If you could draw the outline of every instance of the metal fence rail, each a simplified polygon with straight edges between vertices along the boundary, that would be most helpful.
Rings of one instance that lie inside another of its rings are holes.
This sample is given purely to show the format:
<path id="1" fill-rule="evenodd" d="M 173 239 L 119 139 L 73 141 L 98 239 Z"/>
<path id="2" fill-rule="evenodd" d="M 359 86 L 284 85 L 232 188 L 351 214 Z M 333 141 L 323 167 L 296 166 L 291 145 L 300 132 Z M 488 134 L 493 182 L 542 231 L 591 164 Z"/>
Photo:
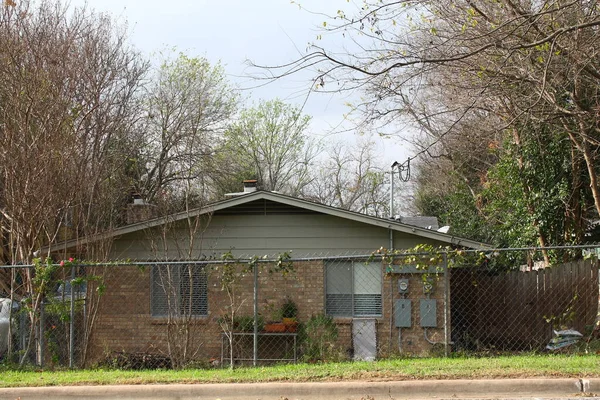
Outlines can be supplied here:
<path id="1" fill-rule="evenodd" d="M 0 295 L 0 362 L 55 367 L 83 368 L 101 365 L 128 369 L 232 366 L 304 361 L 371 360 L 402 355 L 436 356 L 459 352 L 476 353 L 531 351 L 579 351 L 600 348 L 598 332 L 598 265 L 596 261 L 575 261 L 536 270 L 526 259 L 531 258 L 531 249 L 503 250 L 485 256 L 468 252 L 289 257 L 258 258 L 253 257 L 206 261 L 88 264 L 76 261 L 0 267 L 3 291 Z"/>

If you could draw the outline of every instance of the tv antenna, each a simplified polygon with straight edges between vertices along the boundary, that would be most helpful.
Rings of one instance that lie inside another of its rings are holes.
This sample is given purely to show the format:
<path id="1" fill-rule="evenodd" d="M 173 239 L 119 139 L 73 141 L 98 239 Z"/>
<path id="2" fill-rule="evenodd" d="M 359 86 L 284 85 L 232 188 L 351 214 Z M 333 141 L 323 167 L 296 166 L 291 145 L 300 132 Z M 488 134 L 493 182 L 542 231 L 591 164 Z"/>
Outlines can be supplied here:
<path id="1" fill-rule="evenodd" d="M 396 161 L 391 165 L 390 182 L 390 218 L 395 219 L 394 210 L 394 175 L 397 174 L 400 181 L 405 182 L 409 182 L 411 174 L 410 165 L 411 158 L 409 157 L 405 162 L 401 163 Z"/>

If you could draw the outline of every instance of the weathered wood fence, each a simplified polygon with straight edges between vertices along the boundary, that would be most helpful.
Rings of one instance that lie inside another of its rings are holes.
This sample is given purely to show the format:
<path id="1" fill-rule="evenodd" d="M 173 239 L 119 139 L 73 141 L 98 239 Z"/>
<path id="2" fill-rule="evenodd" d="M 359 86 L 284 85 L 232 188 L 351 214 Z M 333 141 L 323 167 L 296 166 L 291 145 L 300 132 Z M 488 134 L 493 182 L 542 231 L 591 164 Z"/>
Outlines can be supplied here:
<path id="1" fill-rule="evenodd" d="M 456 350 L 514 350 L 543 349 L 553 336 L 552 331 L 565 328 L 574 329 L 585 335 L 591 332 L 598 314 L 599 293 L 598 268 L 598 261 L 580 261 L 529 272 L 512 272 L 496 274 L 476 269 L 455 269 L 451 271 L 451 336 Z"/>

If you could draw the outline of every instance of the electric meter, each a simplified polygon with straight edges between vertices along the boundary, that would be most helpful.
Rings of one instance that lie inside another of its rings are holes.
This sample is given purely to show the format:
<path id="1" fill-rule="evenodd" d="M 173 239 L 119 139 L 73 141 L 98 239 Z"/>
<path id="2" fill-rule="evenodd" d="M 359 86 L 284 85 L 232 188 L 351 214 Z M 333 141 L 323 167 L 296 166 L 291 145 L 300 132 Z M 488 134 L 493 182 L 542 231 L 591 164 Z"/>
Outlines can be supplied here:
<path id="1" fill-rule="evenodd" d="M 409 283 L 408 279 L 399 279 L 398 284 L 398 289 L 399 293 L 404 294 L 408 293 L 408 289 Z"/>

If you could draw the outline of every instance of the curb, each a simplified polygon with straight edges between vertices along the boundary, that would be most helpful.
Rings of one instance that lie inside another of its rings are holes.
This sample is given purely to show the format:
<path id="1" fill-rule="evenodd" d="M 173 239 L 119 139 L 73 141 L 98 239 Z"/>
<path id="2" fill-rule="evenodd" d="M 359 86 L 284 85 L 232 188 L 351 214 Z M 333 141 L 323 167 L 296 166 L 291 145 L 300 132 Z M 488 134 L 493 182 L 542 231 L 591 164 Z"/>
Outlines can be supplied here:
<path id="1" fill-rule="evenodd" d="M 528 397 L 543 398 L 572 397 L 595 391 L 600 392 L 600 379 L 572 379 L 521 379 L 499 380 L 465 380 L 366 382 L 298 383 L 228 384 L 200 384 L 92 386 L 38 387 L 0 389 L 0 400 L 16 400 L 87 399 L 91 400 L 120 398 L 161 400 L 166 399 L 223 400 L 235 399 L 272 400 L 366 400 L 466 398 L 519 398 Z"/>

